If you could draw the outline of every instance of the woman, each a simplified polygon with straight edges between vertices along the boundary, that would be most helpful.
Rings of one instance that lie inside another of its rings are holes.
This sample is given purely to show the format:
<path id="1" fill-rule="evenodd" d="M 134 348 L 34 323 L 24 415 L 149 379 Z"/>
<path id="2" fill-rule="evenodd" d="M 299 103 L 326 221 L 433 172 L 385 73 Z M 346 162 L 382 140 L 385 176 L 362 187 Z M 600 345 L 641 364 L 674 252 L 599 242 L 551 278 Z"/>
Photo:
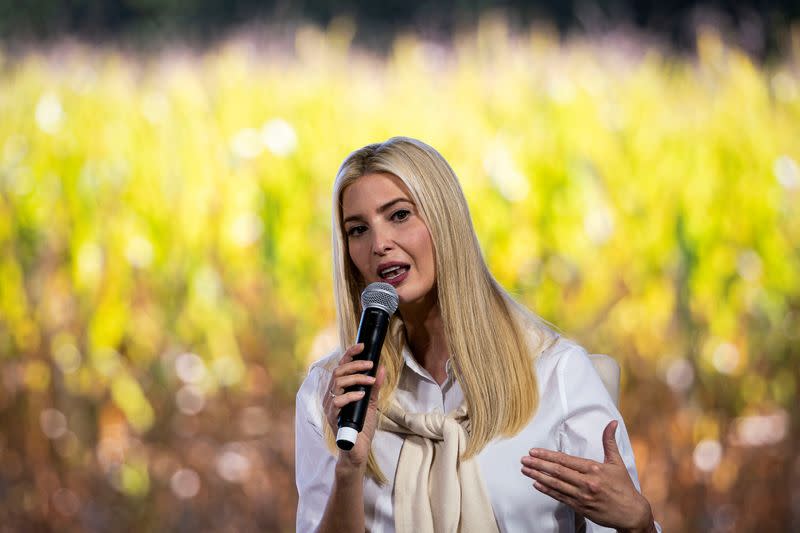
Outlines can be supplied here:
<path id="1" fill-rule="evenodd" d="M 655 531 L 649 502 L 640 494 L 632 451 L 621 417 L 582 348 L 560 336 L 512 298 L 496 282 L 485 265 L 458 179 L 442 156 L 430 146 L 413 139 L 398 137 L 354 151 L 340 167 L 333 190 L 334 277 L 340 344 L 343 348 L 355 340 L 360 312 L 359 296 L 366 285 L 379 280 L 396 287 L 400 303 L 385 342 L 380 366 L 374 379 L 365 374 L 371 364 L 354 358 L 364 346 L 354 344 L 313 364 L 297 396 L 296 454 L 298 497 L 297 531 L 573 531 L 585 515 L 587 530 Z M 373 386 L 366 423 L 352 451 L 338 451 L 332 441 L 340 409 L 361 396 L 344 388 L 358 383 Z"/>

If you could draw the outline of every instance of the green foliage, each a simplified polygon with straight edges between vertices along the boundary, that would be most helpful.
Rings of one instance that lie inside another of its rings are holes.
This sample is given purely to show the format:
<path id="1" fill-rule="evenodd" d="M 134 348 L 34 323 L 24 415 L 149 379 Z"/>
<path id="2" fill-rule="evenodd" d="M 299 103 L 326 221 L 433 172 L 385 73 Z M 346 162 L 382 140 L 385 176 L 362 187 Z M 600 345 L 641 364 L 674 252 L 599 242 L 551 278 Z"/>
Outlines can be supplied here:
<path id="1" fill-rule="evenodd" d="M 4 380 L 0 394 L 5 444 L 32 470 L 48 471 L 52 460 L 106 476 L 121 494 L 137 498 L 169 497 L 169 477 L 180 464 L 195 464 L 240 431 L 225 425 L 251 404 L 286 413 L 307 362 L 329 348 L 333 316 L 330 240 L 330 189 L 338 164 L 352 149 L 399 134 L 417 137 L 440 149 L 461 178 L 487 260 L 500 282 L 536 311 L 593 350 L 614 354 L 628 371 L 622 409 L 648 466 L 669 464 L 665 442 L 688 455 L 701 439 L 726 440 L 739 417 L 761 413 L 795 414 L 800 318 L 800 83 L 795 62 L 764 69 L 708 32 L 700 38 L 698 58 L 679 59 L 649 48 L 633 53 L 588 41 L 561 46 L 545 33 L 511 37 L 503 25 L 486 19 L 475 34 L 456 38 L 451 49 L 401 37 L 386 60 L 349 48 L 353 28 L 341 24 L 334 30 L 300 29 L 292 51 L 253 47 L 249 41 L 233 41 L 201 55 L 173 49 L 148 58 L 74 45 L 0 61 L 0 349 Z M 11 435 L 22 421 L 51 405 L 67 413 L 67 433 L 43 421 L 58 457 L 26 450 L 26 442 L 45 439 L 37 426 L 21 437 Z M 186 424 L 199 418 L 209 425 L 189 435 L 216 435 L 215 445 L 182 457 Z M 272 466 L 272 489 L 251 489 L 265 499 L 291 478 L 286 462 Z M 655 506 L 678 529 L 687 524 L 671 510 L 667 491 Z M 261 524 L 291 523 L 291 497 L 287 507 Z M 711 479 L 723 493 L 736 483 L 736 473 Z M 106 453 L 110 442 L 118 443 L 121 457 Z M 677 429 L 664 437 L 664 418 Z M 648 421 L 654 409 L 665 415 Z"/>

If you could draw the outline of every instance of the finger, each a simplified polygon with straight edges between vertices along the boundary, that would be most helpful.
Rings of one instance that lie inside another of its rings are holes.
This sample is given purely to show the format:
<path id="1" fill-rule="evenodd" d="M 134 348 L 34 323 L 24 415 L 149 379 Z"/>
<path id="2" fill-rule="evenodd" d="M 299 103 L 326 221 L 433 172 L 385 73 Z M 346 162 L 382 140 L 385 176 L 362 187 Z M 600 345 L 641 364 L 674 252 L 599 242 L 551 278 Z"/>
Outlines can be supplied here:
<path id="1" fill-rule="evenodd" d="M 619 423 L 615 420 L 612 420 L 605 428 L 603 432 L 604 463 L 619 464 L 623 462 L 615 438 L 615 433 Z"/>
<path id="2" fill-rule="evenodd" d="M 358 343 L 351 346 L 344 352 L 339 364 L 343 364 L 353 360 L 354 356 L 363 351 L 364 347 L 364 343 Z"/>
<path id="3" fill-rule="evenodd" d="M 543 472 L 552 477 L 566 482 L 576 486 L 582 486 L 584 483 L 583 475 L 577 471 L 564 465 L 532 457 L 523 457 L 522 462 L 525 468 Z"/>
<path id="4" fill-rule="evenodd" d="M 561 492 L 538 481 L 534 481 L 533 485 L 535 489 L 569 506 L 575 510 L 580 512 L 582 510 L 582 506 L 573 498 L 568 495 Z"/>
<path id="5" fill-rule="evenodd" d="M 366 372 L 373 367 L 373 362 L 368 360 L 355 360 L 341 365 L 334 369 L 333 376 L 335 378 L 356 373 L 362 373 Z"/>
<path id="6" fill-rule="evenodd" d="M 354 360 L 355 356 L 362 351 L 363 351 L 364 345 L 363 343 L 359 343 L 349 347 L 343 354 L 339 362 L 340 366 L 344 364 L 348 363 Z"/>
<path id="7" fill-rule="evenodd" d="M 336 379 L 335 385 L 333 388 L 333 392 L 338 395 L 340 390 L 341 392 L 348 387 L 355 385 L 363 385 L 370 386 L 374 384 L 376 378 L 365 374 L 358 373 L 340 377 Z"/>
<path id="8" fill-rule="evenodd" d="M 332 404 L 338 409 L 342 409 L 346 405 L 353 402 L 360 400 L 364 396 L 365 392 L 363 391 L 354 391 L 338 395 L 332 399 Z"/>
<path id="9" fill-rule="evenodd" d="M 529 451 L 530 456 L 568 467 L 581 473 L 586 473 L 590 471 L 594 462 L 590 460 L 569 455 L 561 452 L 557 452 L 540 448 L 534 448 Z"/>
<path id="10" fill-rule="evenodd" d="M 521 470 L 523 474 L 548 487 L 558 491 L 571 497 L 578 497 L 580 493 L 579 487 L 571 483 L 553 476 L 549 475 L 543 471 L 523 466 Z"/>

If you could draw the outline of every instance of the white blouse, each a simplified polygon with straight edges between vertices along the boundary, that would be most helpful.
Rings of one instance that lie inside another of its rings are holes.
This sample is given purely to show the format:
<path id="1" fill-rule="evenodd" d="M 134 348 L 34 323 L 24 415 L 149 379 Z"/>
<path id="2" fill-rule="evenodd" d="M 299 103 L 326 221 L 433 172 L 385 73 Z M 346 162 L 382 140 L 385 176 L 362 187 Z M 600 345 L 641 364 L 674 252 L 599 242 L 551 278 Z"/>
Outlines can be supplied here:
<path id="1" fill-rule="evenodd" d="M 602 462 L 604 455 L 602 440 L 603 428 L 612 420 L 619 420 L 616 438 L 619 450 L 638 491 L 639 485 L 631 444 L 622 418 L 583 348 L 571 341 L 559 338 L 556 344 L 535 360 L 540 402 L 536 414 L 521 432 L 510 438 L 496 438 L 476 456 L 500 532 L 574 532 L 574 514 L 572 509 L 533 488 L 533 480 L 522 474 L 520 460 L 533 447 L 550 449 Z M 296 482 L 299 495 L 296 526 L 299 532 L 315 531 L 321 521 L 334 480 L 335 457 L 326 446 L 322 435 L 322 424 L 326 423 L 322 407 L 322 397 L 329 392 L 330 371 L 324 367 L 341 354 L 334 353 L 313 364 L 297 395 L 296 404 Z M 448 363 L 446 381 L 440 386 L 406 349 L 404 353 L 405 363 L 396 393 L 397 402 L 409 412 L 453 411 L 463 402 L 463 392 Z M 403 440 L 401 435 L 378 430 L 373 440 L 373 452 L 382 471 L 389 481 L 383 487 L 367 476 L 364 482 L 364 503 L 367 530 L 374 533 L 394 532 L 393 501 L 394 476 Z M 587 532 L 615 531 L 587 521 Z"/>

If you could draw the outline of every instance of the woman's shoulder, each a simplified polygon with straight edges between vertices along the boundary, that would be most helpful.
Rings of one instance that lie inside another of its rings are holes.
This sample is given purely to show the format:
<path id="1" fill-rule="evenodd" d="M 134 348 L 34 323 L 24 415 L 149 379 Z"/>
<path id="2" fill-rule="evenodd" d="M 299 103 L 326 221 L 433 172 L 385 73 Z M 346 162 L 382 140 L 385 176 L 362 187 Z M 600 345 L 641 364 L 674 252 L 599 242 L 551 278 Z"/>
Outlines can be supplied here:
<path id="1" fill-rule="evenodd" d="M 604 376 L 597 367 L 595 362 L 584 347 L 571 339 L 560 337 L 550 348 L 544 351 L 537 361 L 537 375 L 544 391 L 548 383 L 553 391 L 557 391 L 565 412 L 586 404 L 601 404 L 611 409 L 615 401 L 612 396 L 614 388 L 618 388 L 618 369 L 615 386 L 614 379 L 608 377 L 604 381 Z"/>
<path id="2" fill-rule="evenodd" d="M 538 375 L 545 379 L 549 376 L 557 373 L 562 374 L 570 367 L 582 367 L 587 364 L 591 366 L 587 350 L 575 341 L 556 333 L 556 338 L 540 353 L 535 362 Z"/>
<path id="3" fill-rule="evenodd" d="M 566 360 L 577 354 L 586 356 L 588 351 L 575 341 L 564 336 L 556 333 L 554 337 L 538 356 L 537 360 L 551 364 L 555 364 L 562 360 Z"/>
<path id="4" fill-rule="evenodd" d="M 560 334 L 556 328 L 542 319 L 526 310 L 518 314 L 518 320 L 526 338 L 537 367 L 557 365 L 561 360 L 566 361 L 575 353 L 586 355 L 586 350 L 575 341 Z"/>

